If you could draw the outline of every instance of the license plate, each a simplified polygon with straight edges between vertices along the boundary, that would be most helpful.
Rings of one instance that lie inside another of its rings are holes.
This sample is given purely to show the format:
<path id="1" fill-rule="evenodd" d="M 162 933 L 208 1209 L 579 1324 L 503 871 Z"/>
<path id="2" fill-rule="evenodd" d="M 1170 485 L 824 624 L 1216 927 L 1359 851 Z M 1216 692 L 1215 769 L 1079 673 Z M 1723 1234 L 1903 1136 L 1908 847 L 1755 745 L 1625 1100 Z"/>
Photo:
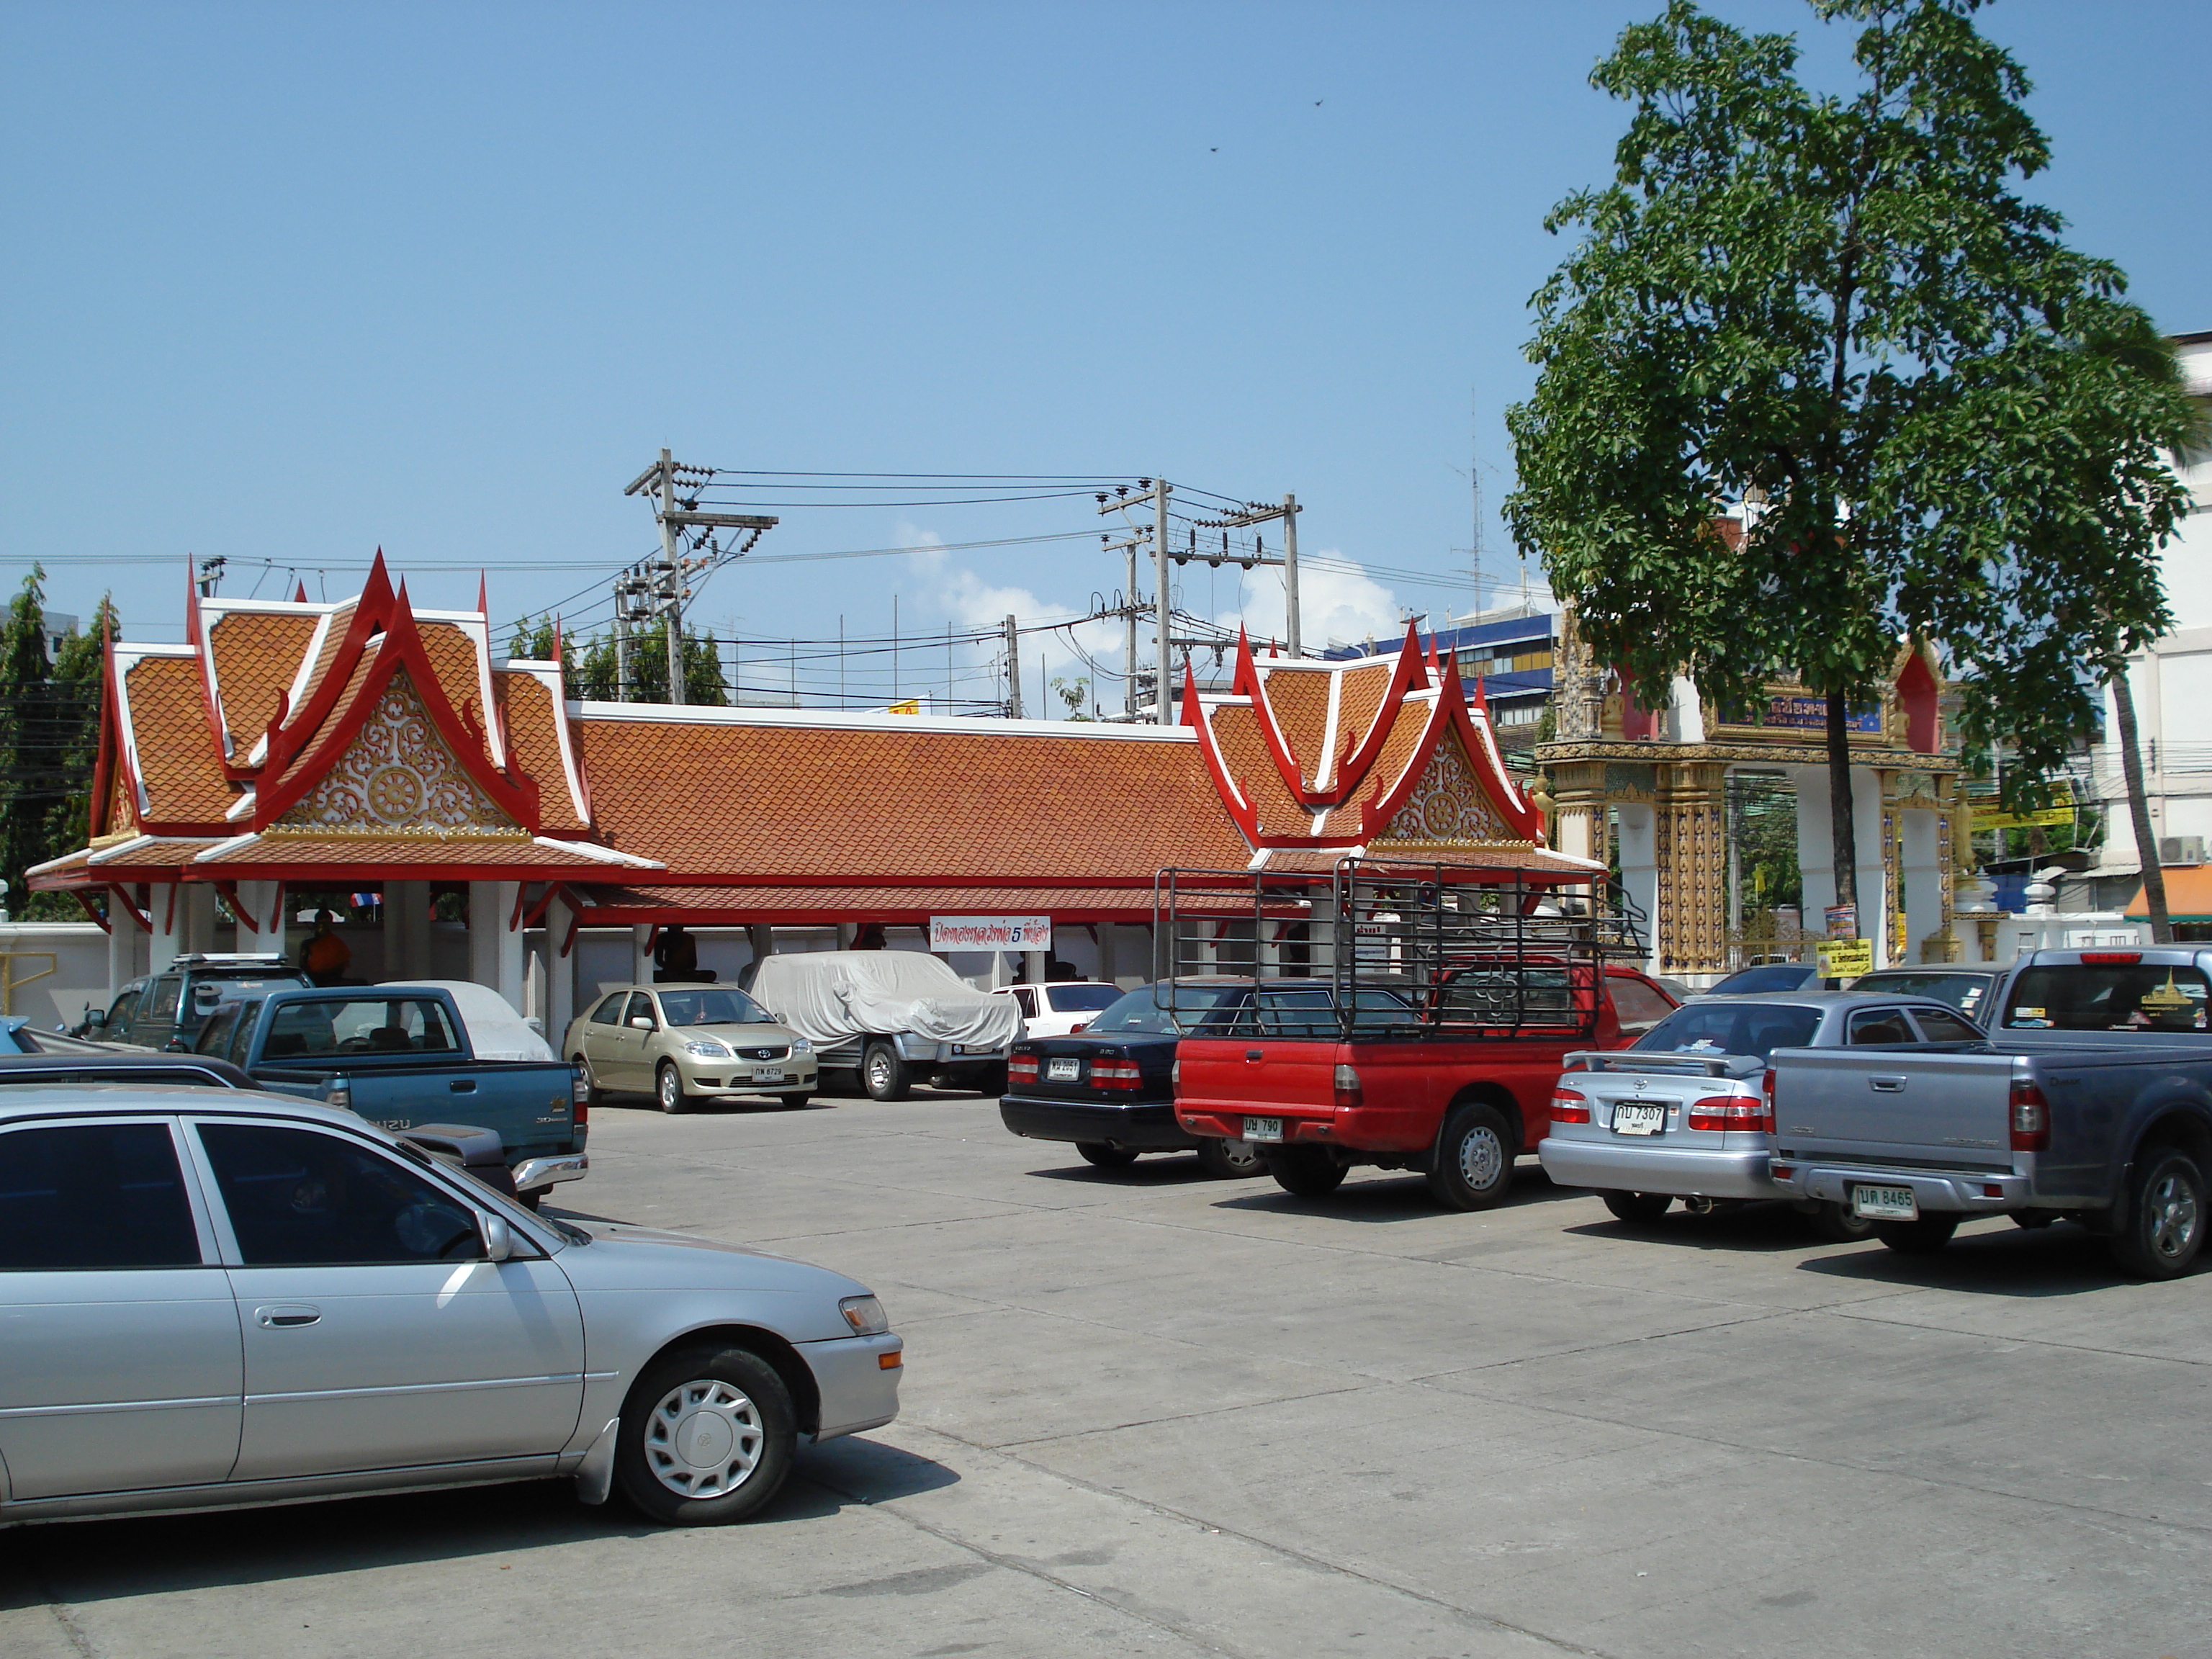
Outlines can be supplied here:
<path id="1" fill-rule="evenodd" d="M 1243 1139 L 1249 1142 L 1280 1143 L 1284 1139 L 1284 1126 L 1282 1118 L 1247 1116 L 1243 1120 Z"/>
<path id="2" fill-rule="evenodd" d="M 1908 1187 L 1876 1186 L 1860 1184 L 1853 1187 L 1851 1194 L 1853 1216 L 1872 1219 L 1913 1220 L 1919 1216 L 1914 1191 Z"/>
<path id="3" fill-rule="evenodd" d="M 1611 1126 L 1615 1133 L 1632 1135 L 1656 1135 L 1662 1132 L 1666 1115 L 1666 1105 L 1659 1103 L 1621 1102 L 1614 1105 Z"/>
<path id="4" fill-rule="evenodd" d="M 781 1083 L 786 1080 L 786 1070 L 781 1067 L 762 1067 L 755 1069 L 752 1079 L 757 1083 Z"/>
<path id="5" fill-rule="evenodd" d="M 1051 1059 L 1048 1063 L 1047 1076 L 1050 1081 L 1076 1081 L 1080 1075 L 1081 1063 L 1077 1058 Z"/>

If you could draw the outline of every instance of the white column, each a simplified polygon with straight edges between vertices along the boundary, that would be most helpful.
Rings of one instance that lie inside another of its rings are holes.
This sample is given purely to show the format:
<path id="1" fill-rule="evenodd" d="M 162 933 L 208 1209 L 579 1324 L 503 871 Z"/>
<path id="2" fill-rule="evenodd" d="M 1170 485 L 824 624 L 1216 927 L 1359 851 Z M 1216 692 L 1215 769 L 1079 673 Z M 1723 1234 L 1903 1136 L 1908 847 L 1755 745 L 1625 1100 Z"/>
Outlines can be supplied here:
<path id="1" fill-rule="evenodd" d="M 1907 938 L 1897 942 L 1891 957 L 1893 963 L 1915 966 L 1920 962 L 1920 944 L 1942 926 L 1942 873 L 1940 866 L 1937 813 L 1918 808 L 1899 813 L 1900 867 L 1905 886 Z M 1960 930 L 1954 925 L 1954 938 Z"/>
<path id="2" fill-rule="evenodd" d="M 520 927 L 512 926 L 520 884 L 512 882 L 471 882 L 469 886 L 470 980 L 495 989 L 520 1013 L 525 997 L 524 940 Z"/>
<path id="3" fill-rule="evenodd" d="M 236 909 L 242 915 L 235 947 L 241 952 L 283 954 L 285 947 L 279 903 L 280 883 L 257 881 L 238 883 Z"/>
<path id="4" fill-rule="evenodd" d="M 632 982 L 651 984 L 654 972 L 651 945 L 654 930 L 651 927 L 637 926 L 632 927 Z"/>
<path id="5" fill-rule="evenodd" d="M 431 970 L 430 952 L 429 883 L 421 881 L 386 882 L 383 892 L 384 929 L 386 953 L 384 978 L 388 981 L 429 977 Z"/>
<path id="6" fill-rule="evenodd" d="M 568 940 L 573 920 L 572 911 L 564 900 L 556 899 L 546 908 L 544 920 L 547 932 L 546 961 L 548 982 L 545 1038 L 549 1044 L 558 1046 L 563 1040 L 575 1009 L 576 958 L 573 950 L 565 957 L 561 952 Z"/>
<path id="7" fill-rule="evenodd" d="M 147 935 L 136 919 L 135 907 L 111 892 L 107 907 L 109 997 L 111 1001 L 126 982 L 137 975 L 142 942 Z"/>
<path id="8" fill-rule="evenodd" d="M 1889 909 L 1882 853 L 1882 805 L 1880 777 L 1871 768 L 1852 768 L 1852 801 L 1858 906 L 1859 937 L 1872 942 L 1877 966 L 1905 964 L 1908 960 L 1903 943 L 1889 939 L 1896 926 Z"/>
<path id="9" fill-rule="evenodd" d="M 186 951 L 185 931 L 188 927 L 188 904 L 176 889 L 180 884 L 156 884 L 149 885 L 149 916 L 154 930 L 149 944 L 147 972 L 155 975 L 166 970 L 176 957 Z"/>
<path id="10" fill-rule="evenodd" d="M 1116 983 L 1118 969 L 1118 923 L 1103 921 L 1098 926 L 1098 964 L 1097 977 L 1102 982 Z"/>
<path id="11" fill-rule="evenodd" d="M 1032 984 L 1043 982 L 1047 974 L 1048 952 L 1038 949 L 1024 951 L 1025 981 Z"/>
<path id="12" fill-rule="evenodd" d="M 1785 769 L 1792 779 L 1797 799 L 1796 828 L 1798 859 L 1802 882 L 1802 900 L 1804 928 L 1816 936 L 1823 932 L 1822 911 L 1837 902 L 1829 781 L 1825 767 L 1796 767 Z"/>
<path id="13" fill-rule="evenodd" d="M 182 939 L 179 946 L 179 952 L 211 952 L 220 949 L 220 942 L 216 938 L 217 895 L 214 888 L 207 883 L 185 883 L 179 895 L 178 908 Z"/>
<path id="14" fill-rule="evenodd" d="M 1659 956 L 1658 882 L 1655 808 L 1648 805 L 1625 802 L 1615 809 L 1618 815 L 1617 843 L 1623 893 L 1646 919 L 1650 964 L 1656 967 Z"/>

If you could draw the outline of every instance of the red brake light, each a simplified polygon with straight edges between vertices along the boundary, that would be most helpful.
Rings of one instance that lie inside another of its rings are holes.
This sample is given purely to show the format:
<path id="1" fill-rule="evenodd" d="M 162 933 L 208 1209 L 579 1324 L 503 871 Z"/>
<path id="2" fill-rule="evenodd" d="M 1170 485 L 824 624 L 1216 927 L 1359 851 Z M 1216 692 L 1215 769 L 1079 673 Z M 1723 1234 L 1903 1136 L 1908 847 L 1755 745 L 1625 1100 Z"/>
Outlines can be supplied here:
<path id="1" fill-rule="evenodd" d="M 1771 1106 L 1764 1097 L 1729 1095 L 1703 1097 L 1691 1103 L 1686 1114 L 1686 1127 L 1692 1130 L 1732 1132 L 1766 1132 L 1771 1127 Z"/>
<path id="2" fill-rule="evenodd" d="M 1101 1059 L 1091 1062 L 1090 1080 L 1094 1087 L 1109 1090 L 1133 1091 L 1139 1089 L 1142 1084 L 1141 1069 L 1136 1061 L 1125 1060 Z"/>
<path id="3" fill-rule="evenodd" d="M 2009 1101 L 2009 1148 L 2015 1152 L 2043 1152 L 2049 1148 L 2049 1119 L 2048 1103 L 2038 1085 L 2031 1080 L 2015 1080 L 2012 1085 Z"/>
<path id="4" fill-rule="evenodd" d="M 2136 965 L 2142 962 L 2142 951 L 2084 951 L 2080 959 L 2084 965 Z"/>
<path id="5" fill-rule="evenodd" d="M 1575 1123 L 1589 1123 L 1592 1120 L 1592 1114 L 1585 1096 L 1576 1091 L 1563 1088 L 1555 1090 L 1550 1106 L 1550 1116 L 1553 1122 Z"/>
<path id="6" fill-rule="evenodd" d="M 1085 1021 L 1074 1024 L 1070 1028 L 1070 1034 L 1079 1033 L 1085 1030 L 1089 1022 Z"/>
<path id="7" fill-rule="evenodd" d="M 1007 1065 L 1008 1080 L 1034 1083 L 1037 1081 L 1039 1075 L 1039 1060 L 1035 1055 L 1016 1054 L 1009 1059 Z"/>
<path id="8" fill-rule="evenodd" d="M 1358 1108 L 1364 1103 L 1364 1090 L 1361 1077 L 1356 1067 L 1350 1064 L 1339 1062 L 1334 1068 L 1333 1077 L 1334 1105 L 1339 1109 Z"/>

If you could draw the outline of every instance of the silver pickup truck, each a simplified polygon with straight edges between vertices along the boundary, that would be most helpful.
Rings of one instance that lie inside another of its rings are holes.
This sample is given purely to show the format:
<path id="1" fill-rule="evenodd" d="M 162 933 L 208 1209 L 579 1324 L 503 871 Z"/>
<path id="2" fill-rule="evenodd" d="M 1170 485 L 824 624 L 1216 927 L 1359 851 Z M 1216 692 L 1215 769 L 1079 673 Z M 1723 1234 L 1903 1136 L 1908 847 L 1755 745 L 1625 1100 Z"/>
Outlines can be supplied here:
<path id="1" fill-rule="evenodd" d="M 1911 1255 L 1941 1250 L 1960 1222 L 1976 1214 L 2006 1213 L 2030 1227 L 2066 1218 L 2108 1239 L 2118 1261 L 2142 1276 L 2167 1279 L 2187 1271 L 2203 1248 L 2212 1200 L 2212 948 L 2179 945 L 2125 950 L 2045 950 L 2022 955 L 1984 1006 L 1990 1043 L 1950 1053 L 1776 1050 L 1773 1182 L 1800 1199 L 1838 1202 L 1870 1222 L 1885 1244 Z"/>

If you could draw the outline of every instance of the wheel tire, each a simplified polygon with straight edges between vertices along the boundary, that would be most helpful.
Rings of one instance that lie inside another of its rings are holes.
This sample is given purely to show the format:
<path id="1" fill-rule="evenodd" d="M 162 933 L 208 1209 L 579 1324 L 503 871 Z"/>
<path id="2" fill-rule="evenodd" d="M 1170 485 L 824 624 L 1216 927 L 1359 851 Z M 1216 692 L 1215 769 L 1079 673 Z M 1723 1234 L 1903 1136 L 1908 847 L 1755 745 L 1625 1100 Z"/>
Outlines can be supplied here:
<path id="1" fill-rule="evenodd" d="M 1197 1163 L 1208 1176 L 1219 1179 L 1244 1179 L 1267 1173 L 1264 1158 L 1248 1142 L 1212 1137 L 1201 1138 L 1196 1150 Z"/>
<path id="2" fill-rule="evenodd" d="M 572 1058 L 572 1065 L 581 1073 L 586 1085 L 586 1105 L 595 1107 L 603 1104 L 605 1098 L 605 1092 L 598 1083 L 584 1054 L 579 1054 Z"/>
<path id="3" fill-rule="evenodd" d="M 1652 1224 L 1665 1215 L 1673 1204 L 1673 1198 L 1669 1194 L 1610 1190 L 1600 1194 L 1604 1205 L 1617 1219 L 1627 1224 L 1641 1225 Z"/>
<path id="4" fill-rule="evenodd" d="M 1833 1243 L 1854 1243 L 1863 1242 L 1875 1237 L 1877 1224 L 1855 1215 L 1840 1201 L 1823 1200 L 1809 1219 L 1812 1229 L 1822 1239 Z"/>
<path id="5" fill-rule="evenodd" d="M 644 1370 L 625 1401 L 616 1449 L 614 1480 L 628 1501 L 649 1519 L 665 1525 L 720 1524 L 747 1519 L 772 1501 L 789 1473 L 796 1445 L 796 1418 L 788 1390 L 773 1367 L 758 1355 L 740 1348 L 701 1346 L 665 1354 Z M 739 1469 L 748 1449 L 754 1461 Z"/>
<path id="6" fill-rule="evenodd" d="M 811 1098 L 811 1093 L 790 1093 L 776 1097 L 779 1104 L 785 1109 L 799 1109 L 807 1107 Z"/>
<path id="7" fill-rule="evenodd" d="M 678 1114 L 690 1110 L 694 1097 L 685 1090 L 679 1068 L 673 1062 L 663 1061 L 657 1073 L 655 1099 L 659 1110 L 665 1114 Z"/>
<path id="8" fill-rule="evenodd" d="M 882 1102 L 902 1101 L 910 1097 L 912 1086 L 909 1069 L 891 1043 L 878 1042 L 869 1044 L 863 1054 L 860 1074 L 862 1087 L 870 1098 Z"/>
<path id="9" fill-rule="evenodd" d="M 2178 1148 L 2162 1147 L 2148 1149 L 2138 1160 L 2139 1173 L 2129 1185 L 2126 1223 L 2111 1239 L 2110 1249 L 2115 1259 L 2129 1272 L 2149 1279 L 2172 1279 L 2187 1272 L 2202 1250 L 2209 1209 L 2212 1208 L 2204 1171 L 2193 1158 Z"/>
<path id="10" fill-rule="evenodd" d="M 1503 1199 L 1512 1183 L 1517 1152 L 1508 1121 L 1494 1106 L 1472 1102 L 1449 1113 L 1439 1137 L 1434 1164 L 1426 1179 L 1432 1193 L 1445 1206 L 1463 1212 L 1492 1207 Z"/>
<path id="11" fill-rule="evenodd" d="M 2012 1212 L 2011 1218 L 2015 1225 L 2024 1230 L 2037 1231 L 2050 1228 L 2057 1218 L 2049 1213 L 2032 1212 Z"/>
<path id="12" fill-rule="evenodd" d="M 1123 1169 L 1133 1164 L 1139 1155 L 1135 1152 L 1113 1147 L 1103 1143 L 1078 1143 L 1075 1149 L 1085 1161 L 1100 1169 Z"/>
<path id="13" fill-rule="evenodd" d="M 1283 1190 L 1298 1197 L 1320 1197 L 1334 1192 L 1344 1182 L 1348 1170 L 1319 1147 L 1280 1147 L 1262 1154 L 1268 1173 Z"/>
<path id="14" fill-rule="evenodd" d="M 1008 1082 L 1007 1067 L 1003 1064 L 996 1064 L 986 1069 L 977 1079 L 973 1086 L 979 1094 L 997 1098 L 1005 1094 Z"/>
<path id="15" fill-rule="evenodd" d="M 1909 1255 L 1932 1255 L 1939 1253 L 1948 1244 L 1960 1220 L 1956 1215 L 1923 1215 L 1912 1221 L 1875 1222 L 1873 1226 L 1874 1234 L 1888 1249 Z"/>

